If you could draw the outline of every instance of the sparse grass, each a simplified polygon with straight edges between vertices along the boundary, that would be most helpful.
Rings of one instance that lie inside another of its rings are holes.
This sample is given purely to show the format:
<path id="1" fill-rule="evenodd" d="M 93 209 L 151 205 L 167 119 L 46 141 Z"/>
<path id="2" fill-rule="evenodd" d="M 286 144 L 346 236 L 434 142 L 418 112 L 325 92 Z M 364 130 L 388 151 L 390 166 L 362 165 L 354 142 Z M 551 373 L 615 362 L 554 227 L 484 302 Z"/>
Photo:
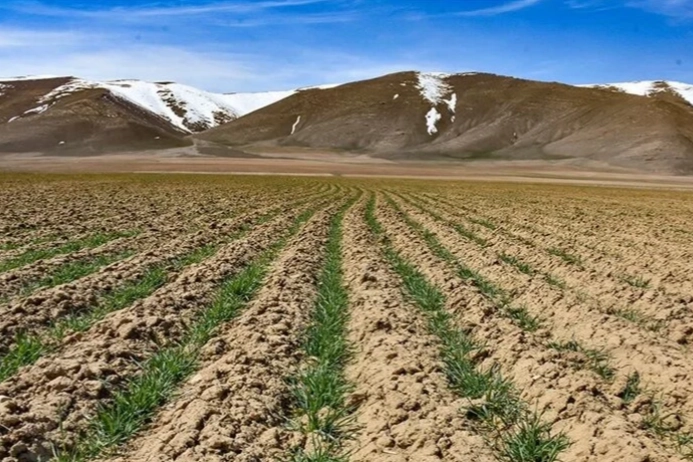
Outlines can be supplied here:
<path id="1" fill-rule="evenodd" d="M 7 242 L 6 243 L 0 244 L 0 251 L 5 251 L 14 250 L 19 248 L 23 245 L 19 243 Z"/>
<path id="2" fill-rule="evenodd" d="M 521 272 L 532 277 L 536 272 L 530 265 L 522 261 L 516 257 L 500 252 L 498 256 L 500 260 L 516 268 Z"/>
<path id="3" fill-rule="evenodd" d="M 582 267 L 582 259 L 579 257 L 564 250 L 559 248 L 554 247 L 548 249 L 549 254 L 559 257 L 567 263 L 577 266 Z"/>
<path id="4" fill-rule="evenodd" d="M 541 421 L 539 416 L 535 415 L 531 419 L 521 422 L 510 432 L 501 436 L 499 446 L 499 460 L 510 462 L 546 462 L 557 461 L 560 454 L 571 445 L 566 437 L 552 437 L 550 425 Z"/>
<path id="5" fill-rule="evenodd" d="M 349 317 L 348 308 L 348 295 L 343 283 L 342 260 L 342 221 L 345 212 L 358 198 L 349 202 L 336 214 L 331 223 L 324 264 L 318 280 L 318 293 L 312 316 L 311 324 L 307 330 L 303 348 L 305 355 L 309 360 L 298 374 L 290 379 L 290 388 L 293 401 L 294 415 L 290 426 L 312 438 L 311 450 L 307 453 L 301 448 L 294 450 L 288 459 L 292 461 L 334 461 L 347 459 L 343 452 L 343 443 L 352 437 L 356 430 L 353 409 L 345 404 L 345 397 L 352 387 L 344 376 L 344 367 L 352 352 L 345 337 Z"/>
<path id="6" fill-rule="evenodd" d="M 684 459 L 693 461 L 693 435 L 680 429 L 683 427 L 684 419 L 678 412 L 665 412 L 661 400 L 651 396 L 651 401 L 642 422 L 643 427 L 654 435 L 662 439 L 669 440 L 676 448 L 680 452 Z"/>
<path id="7" fill-rule="evenodd" d="M 127 258 L 133 254 L 130 250 L 119 254 L 101 255 L 82 259 L 70 262 L 60 266 L 50 273 L 37 281 L 27 283 L 20 291 L 20 295 L 27 295 L 36 290 L 42 288 L 48 288 L 53 287 L 71 282 L 93 273 L 99 269 L 117 261 Z"/>
<path id="8" fill-rule="evenodd" d="M 452 227 L 461 236 L 483 248 L 487 246 L 488 244 L 486 240 L 460 224 L 447 220 L 429 208 L 426 208 L 415 202 L 401 195 L 396 195 L 401 199 L 407 203 L 423 212 L 427 213 L 437 221 L 444 223 Z"/>
<path id="9" fill-rule="evenodd" d="M 33 363 L 48 352 L 54 349 L 65 336 L 71 333 L 87 331 L 94 323 L 103 318 L 109 313 L 119 310 L 152 293 L 166 282 L 166 273 L 161 267 L 152 267 L 140 280 L 129 283 L 102 297 L 97 306 L 82 313 L 69 316 L 53 325 L 48 331 L 30 334 L 22 333 L 17 336 L 12 347 L 5 356 L 0 359 L 0 383 L 15 374 L 20 368 Z"/>
<path id="10" fill-rule="evenodd" d="M 646 289 L 650 287 L 651 281 L 640 276 L 623 275 L 619 278 L 624 282 L 635 288 Z"/>
<path id="11" fill-rule="evenodd" d="M 646 322 L 643 315 L 638 311 L 634 309 L 608 309 L 607 313 L 620 318 L 636 324 L 641 325 Z"/>
<path id="12" fill-rule="evenodd" d="M 546 273 L 544 276 L 547 283 L 558 288 L 564 291 L 567 287 L 566 282 L 561 279 L 553 275 Z"/>
<path id="13" fill-rule="evenodd" d="M 16 257 L 0 262 L 0 272 L 4 272 L 24 266 L 39 260 L 50 258 L 59 255 L 67 254 L 85 249 L 89 249 L 98 247 L 117 238 L 133 236 L 137 233 L 132 231 L 130 232 L 106 233 L 98 233 L 79 240 L 72 241 L 55 248 L 38 250 L 29 250 Z"/>
<path id="14" fill-rule="evenodd" d="M 447 249 L 443 245 L 434 234 L 409 216 L 391 198 L 387 197 L 388 202 L 400 215 L 406 223 L 422 237 L 432 252 L 439 258 L 443 260 L 453 267 L 460 278 L 471 281 L 494 305 L 500 313 L 515 321 L 520 328 L 530 331 L 536 331 L 542 323 L 539 318 L 531 316 L 525 307 L 512 307 L 508 295 L 500 288 L 474 270 L 468 267 Z"/>
<path id="15" fill-rule="evenodd" d="M 618 396 L 626 403 L 630 403 L 642 392 L 640 383 L 641 381 L 639 373 L 637 371 L 630 374 L 627 379 L 626 384 L 622 392 Z"/>
<path id="16" fill-rule="evenodd" d="M 54 460 L 58 462 L 78 462 L 93 459 L 106 454 L 112 449 L 124 443 L 146 424 L 160 406 L 172 397 L 179 384 L 197 368 L 200 348 L 211 338 L 220 325 L 233 319 L 247 304 L 258 290 L 271 263 L 288 240 L 313 213 L 312 209 L 298 217 L 286 234 L 269 248 L 256 260 L 239 273 L 223 282 L 213 302 L 197 316 L 180 342 L 162 348 L 141 366 L 141 373 L 128 381 L 123 388 L 114 394 L 112 400 L 100 406 L 88 429 L 71 449 L 57 449 Z"/>
<path id="17" fill-rule="evenodd" d="M 529 332 L 536 332 L 541 326 L 541 320 L 537 317 L 530 314 L 525 306 L 516 307 L 511 307 L 509 306 L 504 309 L 507 316 L 516 321 L 517 325 L 522 329 Z"/>
<path id="18" fill-rule="evenodd" d="M 549 342 L 547 346 L 558 351 L 567 351 L 580 353 L 585 356 L 588 368 L 607 381 L 611 381 L 615 376 L 615 371 L 609 364 L 609 357 L 603 350 L 589 349 L 584 347 L 578 342 L 574 340 L 563 342 Z"/>
<path id="19" fill-rule="evenodd" d="M 456 327 L 451 315 L 445 309 L 445 296 L 437 287 L 433 286 L 417 268 L 403 258 L 393 247 L 375 215 L 375 196 L 369 200 L 366 210 L 365 219 L 372 232 L 381 239 L 385 256 L 402 281 L 404 294 L 415 303 L 427 317 L 429 330 L 441 341 L 440 354 L 450 386 L 457 395 L 471 399 L 465 415 L 478 423 L 478 428 L 490 438 L 499 458 L 511 462 L 554 462 L 570 444 L 565 434 L 552 434 L 550 426 L 541 422 L 540 417 L 530 411 L 520 398 L 512 382 L 502 376 L 497 367 L 481 368 L 476 359 L 483 346 L 475 341 L 470 335 Z"/>
<path id="20" fill-rule="evenodd" d="M 495 224 L 490 221 L 486 219 L 480 218 L 471 218 L 470 216 L 469 221 L 473 223 L 484 227 L 491 230 L 495 230 L 497 227 Z"/>
<path id="21" fill-rule="evenodd" d="M 25 365 L 34 363 L 37 360 L 44 354 L 46 348 L 41 339 L 36 336 L 28 335 L 24 333 L 19 333 L 16 338 L 14 347 L 0 360 L 0 383 L 15 373 L 20 368 Z"/>

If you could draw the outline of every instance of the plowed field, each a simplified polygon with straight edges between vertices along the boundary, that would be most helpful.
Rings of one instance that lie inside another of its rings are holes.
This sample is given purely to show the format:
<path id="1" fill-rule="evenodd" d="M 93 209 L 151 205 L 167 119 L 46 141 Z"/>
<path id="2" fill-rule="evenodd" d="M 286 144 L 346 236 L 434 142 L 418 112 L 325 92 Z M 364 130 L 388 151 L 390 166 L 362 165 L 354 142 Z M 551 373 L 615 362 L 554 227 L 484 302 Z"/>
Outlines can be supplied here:
<path id="1" fill-rule="evenodd" d="M 0 177 L 0 461 L 148 461 L 427 462 L 442 461 L 573 462 L 693 461 L 693 192 L 474 182 L 170 175 L 12 176 Z"/>

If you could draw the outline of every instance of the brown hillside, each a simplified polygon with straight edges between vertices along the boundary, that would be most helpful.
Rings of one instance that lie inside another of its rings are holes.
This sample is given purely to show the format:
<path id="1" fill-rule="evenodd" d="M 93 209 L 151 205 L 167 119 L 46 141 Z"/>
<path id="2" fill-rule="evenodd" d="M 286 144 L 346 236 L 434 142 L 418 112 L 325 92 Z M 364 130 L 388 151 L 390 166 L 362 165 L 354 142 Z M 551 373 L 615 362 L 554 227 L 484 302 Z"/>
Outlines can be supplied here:
<path id="1" fill-rule="evenodd" d="M 184 134 L 156 115 L 116 96 L 105 90 L 97 89 L 83 90 L 51 102 L 50 107 L 42 112 L 40 99 L 54 89 L 68 82 L 71 78 L 49 79 L 2 82 L 0 101 L 0 152 L 37 152 L 74 155 L 79 155 L 128 150 L 166 148 L 191 144 Z"/>
<path id="2" fill-rule="evenodd" d="M 693 173 L 693 107 L 665 98 L 650 98 L 596 89 L 524 80 L 487 74 L 462 74 L 443 78 L 449 88 L 444 97 L 449 100 L 454 92 L 457 98 L 453 113 L 446 102 L 433 104 L 423 98 L 417 86 L 418 74 L 411 71 L 345 85 L 331 89 L 303 91 L 232 122 L 200 134 L 198 138 L 221 144 L 239 146 L 258 144 L 353 150 L 391 158 L 440 159 L 471 159 L 488 158 L 517 159 L 561 159 L 596 160 L 618 166 L 650 171 L 684 174 Z M 436 125 L 437 133 L 428 134 L 426 115 L 434 106 L 441 118 Z"/>

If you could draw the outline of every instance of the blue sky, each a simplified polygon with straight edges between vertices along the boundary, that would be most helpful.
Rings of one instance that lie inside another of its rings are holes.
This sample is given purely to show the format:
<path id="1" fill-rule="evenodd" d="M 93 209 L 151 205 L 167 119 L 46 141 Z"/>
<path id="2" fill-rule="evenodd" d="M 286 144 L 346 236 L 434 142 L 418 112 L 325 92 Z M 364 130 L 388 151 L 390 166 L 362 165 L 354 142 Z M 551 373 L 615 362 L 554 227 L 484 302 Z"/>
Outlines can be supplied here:
<path id="1" fill-rule="evenodd" d="M 290 88 L 323 83 L 338 83 L 409 69 L 452 72 L 477 70 L 541 80 L 575 83 L 594 83 L 652 79 L 669 79 L 693 83 L 693 0 L 218 0 L 180 1 L 130 0 L 0 0 L 0 74 L 7 76 L 33 74 L 72 75 L 97 79 L 134 78 L 177 81 L 214 91 L 247 91 Z"/>

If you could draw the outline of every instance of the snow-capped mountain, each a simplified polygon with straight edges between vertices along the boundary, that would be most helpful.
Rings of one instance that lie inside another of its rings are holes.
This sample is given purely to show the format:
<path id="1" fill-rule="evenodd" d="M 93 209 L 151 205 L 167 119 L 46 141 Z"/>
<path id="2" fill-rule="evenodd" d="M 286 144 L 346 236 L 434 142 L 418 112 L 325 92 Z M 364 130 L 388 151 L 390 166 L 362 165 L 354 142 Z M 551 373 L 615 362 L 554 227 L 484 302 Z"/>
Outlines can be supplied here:
<path id="1" fill-rule="evenodd" d="M 163 118 L 182 131 L 189 133 L 199 132 L 228 122 L 260 108 L 292 95 L 297 90 L 250 93 L 224 94 L 213 93 L 177 83 L 156 83 L 136 80 L 94 81 L 75 78 L 71 78 L 68 82 L 61 85 L 36 100 L 36 105 L 11 119 L 13 121 L 19 118 L 43 113 L 55 104 L 69 96 L 86 90 L 101 89 L 106 90 L 115 96 L 138 106 Z M 12 81 L 5 81 L 2 86 L 12 86 Z"/>
<path id="2" fill-rule="evenodd" d="M 597 88 L 642 96 L 655 96 L 662 93 L 670 93 L 678 96 L 693 106 L 693 85 L 685 83 L 673 81 L 667 81 L 660 80 L 656 81 L 639 81 L 601 84 L 579 85 L 585 87 Z"/>

